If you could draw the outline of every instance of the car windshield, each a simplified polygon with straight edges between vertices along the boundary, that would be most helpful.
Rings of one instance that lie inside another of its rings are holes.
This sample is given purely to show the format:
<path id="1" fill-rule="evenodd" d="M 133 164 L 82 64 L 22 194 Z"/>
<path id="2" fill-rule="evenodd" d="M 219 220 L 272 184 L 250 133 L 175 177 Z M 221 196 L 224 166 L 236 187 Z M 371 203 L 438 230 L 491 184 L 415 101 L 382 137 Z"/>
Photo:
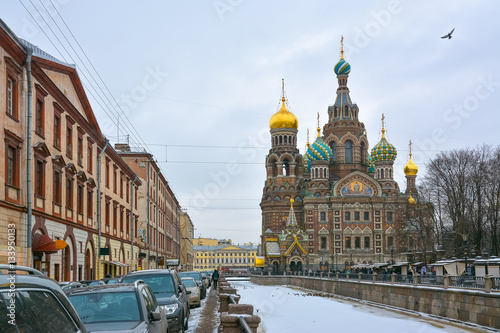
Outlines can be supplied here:
<path id="1" fill-rule="evenodd" d="M 178 274 L 180 275 L 178 276 L 183 277 L 191 277 L 198 281 L 201 280 L 201 276 L 199 272 L 182 272 Z"/>
<path id="2" fill-rule="evenodd" d="M 192 279 L 182 279 L 182 283 L 183 283 L 185 287 L 189 288 L 191 287 L 195 287 L 197 286 L 195 281 Z"/>
<path id="3" fill-rule="evenodd" d="M 91 293 L 68 295 L 70 300 L 84 324 L 104 322 L 112 322 L 137 321 L 141 320 L 139 311 L 139 307 L 135 292 L 108 292 L 104 291 L 92 291 Z"/>
<path id="4" fill-rule="evenodd" d="M 133 283 L 137 280 L 143 280 L 153 291 L 156 297 L 162 297 L 169 296 L 175 293 L 174 285 L 171 274 L 151 275 L 140 274 L 134 275 L 124 277 L 122 283 Z"/>

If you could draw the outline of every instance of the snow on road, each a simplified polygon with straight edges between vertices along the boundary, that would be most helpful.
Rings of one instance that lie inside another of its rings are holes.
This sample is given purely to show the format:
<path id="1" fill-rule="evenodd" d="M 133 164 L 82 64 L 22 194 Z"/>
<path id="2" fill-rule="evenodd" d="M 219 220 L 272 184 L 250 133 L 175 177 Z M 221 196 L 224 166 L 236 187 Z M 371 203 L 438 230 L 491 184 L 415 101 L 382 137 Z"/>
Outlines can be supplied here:
<path id="1" fill-rule="evenodd" d="M 415 316 L 393 311 L 379 307 L 371 306 L 357 301 L 330 297 L 321 297 L 318 292 L 308 292 L 283 286 L 263 286 L 254 284 L 248 281 L 230 281 L 231 285 L 236 288 L 241 296 L 240 303 L 254 305 L 254 313 L 261 317 L 263 331 L 268 333 L 283 332 L 289 333 L 298 332 L 334 332 L 365 333 L 410 332 L 414 333 L 473 332 L 481 332 L 480 328 L 470 328 L 436 320 L 424 314 Z"/>

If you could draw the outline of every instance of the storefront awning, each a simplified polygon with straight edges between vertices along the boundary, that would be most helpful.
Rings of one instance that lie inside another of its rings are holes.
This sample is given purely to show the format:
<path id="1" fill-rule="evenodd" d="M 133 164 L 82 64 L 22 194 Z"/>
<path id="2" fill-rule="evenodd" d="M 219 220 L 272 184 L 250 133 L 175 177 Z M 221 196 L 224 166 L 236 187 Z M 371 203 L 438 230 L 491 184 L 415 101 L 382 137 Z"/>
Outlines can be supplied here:
<path id="1" fill-rule="evenodd" d="M 33 235 L 32 242 L 32 252 L 47 253 L 57 253 L 58 249 L 55 242 L 48 236 L 40 233 L 35 233 L 37 234 Z"/>

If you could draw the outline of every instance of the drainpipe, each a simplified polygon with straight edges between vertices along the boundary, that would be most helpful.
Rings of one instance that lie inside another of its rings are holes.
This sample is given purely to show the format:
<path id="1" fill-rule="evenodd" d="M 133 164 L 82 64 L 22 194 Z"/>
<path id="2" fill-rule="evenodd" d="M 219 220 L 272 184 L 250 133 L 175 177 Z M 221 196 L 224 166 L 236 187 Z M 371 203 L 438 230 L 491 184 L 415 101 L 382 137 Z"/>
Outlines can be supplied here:
<path id="1" fill-rule="evenodd" d="M 159 232 L 158 225 L 159 213 L 158 194 L 159 173 L 160 172 L 157 172 L 156 175 L 156 203 L 155 201 L 156 209 L 156 217 L 155 215 L 156 221 L 156 269 L 158 269 L 159 249 Z"/>
<path id="2" fill-rule="evenodd" d="M 31 181 L 31 168 L 32 152 L 31 145 L 32 137 L 31 139 L 32 123 L 32 88 L 31 65 L 31 59 L 33 51 L 31 48 L 27 48 L 26 71 L 27 69 L 27 95 L 28 93 L 27 102 L 27 133 L 26 146 L 27 160 L 26 173 L 27 185 L 26 189 L 27 199 L 27 224 L 26 237 L 27 241 L 26 252 L 27 250 L 26 266 L 33 267 L 32 260 L 32 239 L 31 235 L 32 223 L 32 204 Z"/>
<path id="3" fill-rule="evenodd" d="M 134 217 L 133 213 L 134 199 L 134 185 L 138 178 L 137 174 L 135 174 L 135 177 L 131 184 L 131 206 L 130 227 L 131 247 L 131 271 L 133 270 L 134 266 L 133 267 L 134 261 Z"/>
<path id="4" fill-rule="evenodd" d="M 100 270 L 101 258 L 100 254 L 101 244 L 101 189 L 100 191 L 101 185 L 101 158 L 105 151 L 109 143 L 108 139 L 104 137 L 105 141 L 105 145 L 101 152 L 99 153 L 97 161 L 97 187 L 98 185 L 97 192 L 97 213 L 98 235 L 98 248 L 97 267 L 97 271 L 96 280 L 100 279 Z"/>

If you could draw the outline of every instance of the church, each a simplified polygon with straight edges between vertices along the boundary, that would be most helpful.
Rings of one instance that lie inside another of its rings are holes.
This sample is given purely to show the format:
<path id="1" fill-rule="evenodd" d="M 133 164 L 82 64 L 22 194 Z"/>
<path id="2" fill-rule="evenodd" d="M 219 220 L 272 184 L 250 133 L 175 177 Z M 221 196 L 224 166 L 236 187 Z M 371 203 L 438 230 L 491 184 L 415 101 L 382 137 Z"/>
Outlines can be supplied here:
<path id="1" fill-rule="evenodd" d="M 415 232 L 409 230 L 407 220 L 408 207 L 416 204 L 417 193 L 415 181 L 418 170 L 411 157 L 411 141 L 409 160 L 404 169 L 407 181 L 405 194 L 401 192 L 398 184 L 394 179 L 394 162 L 397 156 L 397 149 L 385 138 L 385 122 L 382 114 L 382 139 L 370 150 L 364 123 L 360 119 L 358 105 L 352 103 L 347 83 L 351 69 L 350 64 L 345 60 L 342 46 L 340 59 L 334 68 L 338 83 L 334 104 L 327 107 L 327 122 L 321 129 L 318 116 L 317 135 L 312 144 L 308 141 L 305 154 L 301 154 L 297 146 L 298 119 L 289 109 L 283 88 L 281 100 L 283 106 L 270 118 L 271 147 L 266 157 L 266 178 L 261 201 L 262 221 L 261 245 L 267 269 L 274 272 L 312 270 L 344 270 L 356 265 L 392 264 L 407 260 L 406 252 L 416 248 Z"/>

